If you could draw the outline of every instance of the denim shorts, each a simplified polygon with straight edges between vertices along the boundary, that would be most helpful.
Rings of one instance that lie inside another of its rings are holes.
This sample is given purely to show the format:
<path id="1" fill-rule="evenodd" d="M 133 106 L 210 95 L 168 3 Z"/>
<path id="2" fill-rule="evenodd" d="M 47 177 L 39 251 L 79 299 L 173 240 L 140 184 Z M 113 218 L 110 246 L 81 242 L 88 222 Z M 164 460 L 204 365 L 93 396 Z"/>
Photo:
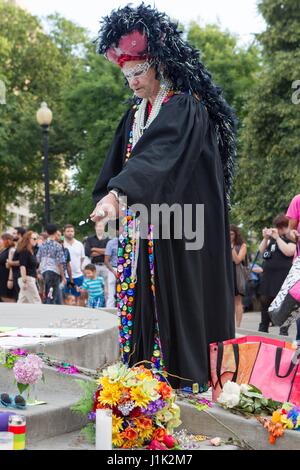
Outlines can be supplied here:
<path id="1" fill-rule="evenodd" d="M 104 308 L 105 306 L 105 300 L 104 296 L 100 296 L 102 297 L 89 297 L 88 304 L 87 302 L 87 307 L 95 309 L 100 308 Z"/>
<path id="2" fill-rule="evenodd" d="M 68 285 L 69 279 L 67 279 L 67 283 L 65 287 L 64 288 L 63 292 L 65 295 L 70 294 L 76 297 L 80 297 L 80 292 L 77 292 L 76 288 L 70 287 Z M 82 277 L 74 278 L 73 281 L 75 285 L 76 286 L 81 287 L 82 285 L 84 280 L 84 276 L 80 276 Z"/>

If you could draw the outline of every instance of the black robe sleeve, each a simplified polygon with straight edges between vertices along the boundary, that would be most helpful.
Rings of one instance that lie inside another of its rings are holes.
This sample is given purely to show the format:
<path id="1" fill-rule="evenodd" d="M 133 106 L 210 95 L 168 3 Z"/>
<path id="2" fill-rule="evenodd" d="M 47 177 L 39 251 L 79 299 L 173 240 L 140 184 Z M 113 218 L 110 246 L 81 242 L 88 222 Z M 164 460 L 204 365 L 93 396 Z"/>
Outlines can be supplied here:
<path id="1" fill-rule="evenodd" d="M 134 148 L 131 157 L 121 171 L 108 182 L 108 190 L 116 188 L 126 195 L 129 205 L 141 203 L 148 207 L 153 204 L 184 202 L 182 196 L 193 174 L 193 170 L 201 157 L 201 153 L 204 146 L 209 121 L 207 111 L 204 105 L 191 96 L 182 94 L 172 97 L 162 108 L 158 116 L 146 131 Z"/>
<path id="2" fill-rule="evenodd" d="M 121 172 L 127 144 L 130 127 L 130 122 L 132 119 L 132 112 L 130 108 L 125 114 L 119 124 L 117 129 L 110 149 L 106 158 L 101 172 L 97 180 L 93 193 L 93 199 L 95 204 L 105 196 L 108 191 L 107 187 L 110 180 Z"/>

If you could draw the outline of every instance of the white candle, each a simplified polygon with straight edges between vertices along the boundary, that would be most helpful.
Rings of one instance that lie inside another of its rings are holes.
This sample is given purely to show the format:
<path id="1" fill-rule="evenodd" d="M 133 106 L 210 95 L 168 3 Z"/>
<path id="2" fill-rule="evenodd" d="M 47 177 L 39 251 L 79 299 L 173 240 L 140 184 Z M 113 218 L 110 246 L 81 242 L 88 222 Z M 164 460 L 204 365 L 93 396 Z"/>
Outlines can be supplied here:
<path id="1" fill-rule="evenodd" d="M 97 409 L 96 412 L 96 450 L 112 450 L 112 411 L 107 409 Z"/>

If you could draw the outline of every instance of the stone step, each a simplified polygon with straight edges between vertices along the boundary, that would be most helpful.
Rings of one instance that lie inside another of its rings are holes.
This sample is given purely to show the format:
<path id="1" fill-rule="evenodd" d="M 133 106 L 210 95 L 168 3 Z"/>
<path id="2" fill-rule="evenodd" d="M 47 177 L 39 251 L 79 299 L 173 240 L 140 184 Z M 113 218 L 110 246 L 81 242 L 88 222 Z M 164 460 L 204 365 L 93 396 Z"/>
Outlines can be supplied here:
<path id="1" fill-rule="evenodd" d="M 24 344 L 20 343 L 18 347 L 37 352 L 41 352 L 55 358 L 72 364 L 90 369 L 94 369 L 101 368 L 116 361 L 119 356 L 118 333 L 118 318 L 112 313 L 106 311 L 77 307 L 73 307 L 50 305 L 12 304 L 0 303 L 0 327 L 35 328 L 53 328 L 59 332 L 62 328 L 77 328 L 94 330 L 95 332 L 86 336 L 67 339 L 63 338 L 57 338 L 44 340 L 41 338 L 38 344 L 28 344 L 28 338 L 24 338 Z"/>
<path id="2" fill-rule="evenodd" d="M 35 406 L 28 406 L 26 410 L 9 410 L 5 408 L 0 408 L 0 411 L 9 411 L 26 416 L 27 430 L 26 437 L 28 445 L 35 444 L 40 441 L 74 431 L 80 430 L 86 424 L 87 420 L 80 415 L 71 411 L 71 407 L 77 403 L 82 394 L 82 390 L 77 382 L 78 379 L 83 377 L 77 375 L 73 376 L 69 376 L 62 374 L 51 368 L 45 367 L 44 371 L 45 383 L 41 382 L 36 385 L 36 395 L 38 400 L 47 402 L 46 404 Z M 6 392 L 13 396 L 19 393 L 15 384 L 12 371 L 0 367 L 0 389 L 2 393 Z"/>
<path id="3" fill-rule="evenodd" d="M 271 445 L 268 440 L 268 432 L 263 427 L 254 417 L 249 419 L 242 416 L 234 414 L 227 410 L 225 410 L 217 404 L 213 404 L 213 407 L 203 411 L 198 411 L 193 405 L 181 400 L 177 402 L 181 409 L 181 413 L 182 427 L 193 434 L 198 434 L 207 436 L 211 438 L 218 437 L 226 440 L 231 437 L 240 441 L 245 447 L 254 450 L 300 450 L 300 433 L 296 431 L 285 431 L 284 437 L 277 439 L 276 445 Z M 206 394 L 205 398 L 210 399 L 210 394 Z"/>
<path id="4" fill-rule="evenodd" d="M 87 451 L 92 451 L 96 450 L 94 445 L 88 443 L 80 431 L 69 433 L 28 445 L 27 448 L 29 450 L 74 450 L 78 451 L 82 450 Z M 222 445 L 218 447 L 212 446 L 209 441 L 205 441 L 199 444 L 199 448 L 196 450 L 239 450 L 236 446 L 228 445 Z"/>

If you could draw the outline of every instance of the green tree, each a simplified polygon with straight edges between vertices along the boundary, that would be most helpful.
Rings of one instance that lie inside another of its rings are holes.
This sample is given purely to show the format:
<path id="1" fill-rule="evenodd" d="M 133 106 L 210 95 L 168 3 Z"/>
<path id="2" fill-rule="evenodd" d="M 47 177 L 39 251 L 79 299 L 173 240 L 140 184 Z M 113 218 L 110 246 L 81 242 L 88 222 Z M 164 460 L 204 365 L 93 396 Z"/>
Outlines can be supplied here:
<path id="1" fill-rule="evenodd" d="M 292 87 L 293 82 L 300 79 L 300 11 L 295 0 L 261 0 L 259 4 L 259 9 L 267 22 L 267 30 L 258 37 L 263 49 L 264 66 L 262 71 L 247 103 L 247 114 L 243 124 L 242 135 L 242 156 L 240 163 L 235 186 L 236 195 L 234 212 L 246 226 L 259 232 L 265 226 L 270 225 L 273 217 L 278 213 L 286 210 L 292 197 L 300 192 L 300 141 L 299 137 L 300 121 L 300 105 L 293 104 L 292 97 L 294 91 Z"/>
<path id="2" fill-rule="evenodd" d="M 31 190 L 43 180 L 41 146 L 41 133 L 35 115 L 41 101 L 46 101 L 53 110 L 55 118 L 50 133 L 50 147 L 51 175 L 54 181 L 61 173 L 61 167 L 69 164 L 68 158 L 72 152 L 72 146 L 65 131 L 65 122 L 59 118 L 62 114 L 63 92 L 70 83 L 75 80 L 83 61 L 78 55 L 78 50 L 84 51 L 88 40 L 82 29 L 56 15 L 49 19 L 49 34 L 45 33 L 39 20 L 24 10 L 0 0 L 0 79 L 7 85 L 6 105 L 0 105 L 0 219 L 4 220 L 6 203 L 16 202 L 17 196 L 22 195 L 26 189 Z M 59 40 L 64 36 L 64 42 Z M 69 47 L 72 42 L 73 48 Z"/>
<path id="3" fill-rule="evenodd" d="M 82 69 L 73 87 L 65 90 L 62 120 L 67 123 L 68 140 L 72 140 L 73 163 L 75 163 L 71 180 L 67 181 L 63 189 L 61 187 L 52 191 L 51 203 L 53 210 L 53 220 L 62 225 L 67 222 L 76 225 L 79 234 L 84 235 L 91 231 L 91 226 L 87 225 L 79 228 L 78 223 L 82 220 L 86 220 L 93 208 L 92 191 L 108 150 L 111 144 L 118 122 L 129 105 L 125 103 L 129 96 L 128 89 L 125 85 L 124 78 L 118 68 L 110 64 L 105 58 L 98 56 L 92 49 L 86 59 L 88 66 Z M 40 215 L 42 207 L 40 204 L 33 209 Z"/>
<path id="4" fill-rule="evenodd" d="M 200 52 L 201 59 L 208 69 L 212 74 L 214 82 L 222 88 L 226 99 L 235 109 L 237 115 L 240 120 L 244 117 L 243 107 L 247 97 L 247 93 L 254 85 L 259 67 L 259 62 L 260 58 L 259 51 L 256 45 L 252 44 L 248 46 L 239 46 L 237 37 L 228 31 L 222 31 L 218 25 L 210 24 L 203 27 L 194 22 L 192 22 L 188 31 L 188 39 Z"/>

